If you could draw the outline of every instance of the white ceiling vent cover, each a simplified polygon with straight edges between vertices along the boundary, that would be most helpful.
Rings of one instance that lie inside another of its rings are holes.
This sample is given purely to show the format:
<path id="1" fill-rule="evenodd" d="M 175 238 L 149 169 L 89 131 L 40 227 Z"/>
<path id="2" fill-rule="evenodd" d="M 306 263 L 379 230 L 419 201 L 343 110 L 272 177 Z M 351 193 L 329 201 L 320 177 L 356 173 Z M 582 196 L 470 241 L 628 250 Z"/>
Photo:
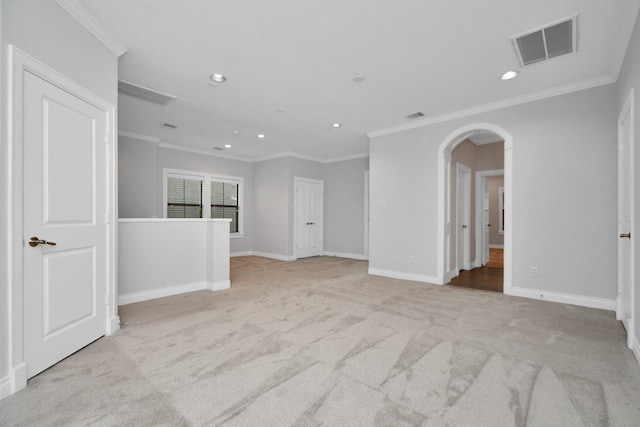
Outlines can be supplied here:
<path id="1" fill-rule="evenodd" d="M 525 66 L 566 54 L 577 52 L 577 14 L 570 17 L 550 24 L 517 36 L 515 36 L 511 39 L 516 50 L 521 66 Z"/>
<path id="2" fill-rule="evenodd" d="M 122 80 L 118 80 L 118 91 L 123 94 L 147 101 L 162 105 L 165 105 L 169 102 L 176 99 L 176 96 L 157 91 L 146 87 Z"/>

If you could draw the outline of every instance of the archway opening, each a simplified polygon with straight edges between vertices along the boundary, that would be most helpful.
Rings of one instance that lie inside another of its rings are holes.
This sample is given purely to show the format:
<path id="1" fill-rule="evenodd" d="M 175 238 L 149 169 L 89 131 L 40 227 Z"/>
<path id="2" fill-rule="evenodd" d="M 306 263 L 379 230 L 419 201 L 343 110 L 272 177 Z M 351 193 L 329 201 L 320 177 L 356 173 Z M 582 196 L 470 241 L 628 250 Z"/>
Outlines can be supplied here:
<path id="1" fill-rule="evenodd" d="M 450 134 L 442 143 L 439 149 L 438 170 L 438 277 L 442 284 L 449 283 L 453 277 L 457 276 L 461 269 L 469 269 L 484 263 L 483 253 L 486 241 L 485 230 L 480 226 L 482 210 L 477 208 L 477 203 L 467 202 L 469 207 L 473 205 L 475 213 L 470 214 L 460 207 L 466 196 L 461 197 L 460 191 L 469 191 L 470 186 L 476 199 L 482 197 L 477 186 L 466 185 L 467 190 L 458 190 L 471 175 L 475 181 L 477 173 L 482 172 L 477 176 L 483 180 L 487 176 L 504 174 L 502 211 L 500 215 L 502 222 L 501 226 L 504 251 L 503 260 L 503 284 L 502 291 L 506 294 L 511 294 L 512 278 L 512 158 L 513 139 L 507 131 L 498 126 L 487 123 L 476 123 L 458 129 Z M 488 165 L 481 166 L 482 171 L 475 171 L 462 161 L 452 161 L 452 152 L 462 144 L 481 145 L 492 142 L 503 141 L 503 167 L 491 169 Z M 461 251 L 461 244 L 465 249 Z"/>

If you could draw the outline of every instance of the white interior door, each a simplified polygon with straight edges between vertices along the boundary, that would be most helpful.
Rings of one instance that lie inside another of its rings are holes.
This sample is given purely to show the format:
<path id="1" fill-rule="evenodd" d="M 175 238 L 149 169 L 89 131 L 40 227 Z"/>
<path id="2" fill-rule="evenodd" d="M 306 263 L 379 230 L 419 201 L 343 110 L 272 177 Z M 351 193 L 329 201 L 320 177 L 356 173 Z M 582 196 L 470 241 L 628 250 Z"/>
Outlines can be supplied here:
<path id="1" fill-rule="evenodd" d="M 628 335 L 628 345 L 631 349 L 634 333 L 634 286 L 633 279 L 634 275 L 633 268 L 634 250 L 632 237 L 633 221 L 633 132 L 633 117 L 632 92 L 620 115 L 618 132 L 619 136 L 618 167 L 619 174 L 618 179 L 618 279 L 617 318 L 623 322 Z"/>
<path id="2" fill-rule="evenodd" d="M 295 234 L 295 256 L 299 258 L 322 255 L 323 249 L 323 181 L 300 178 L 295 178 L 294 183 L 294 189 L 295 193 L 294 200 Z"/>
<path id="3" fill-rule="evenodd" d="M 457 163 L 456 208 L 456 243 L 457 265 L 458 270 L 470 270 L 470 229 L 471 217 L 470 213 L 471 199 L 471 169 L 463 164 Z"/>
<path id="4" fill-rule="evenodd" d="M 486 265 L 489 261 L 489 233 L 491 225 L 490 223 L 489 194 L 489 182 L 487 177 L 483 177 L 482 182 L 482 203 L 483 237 L 482 266 Z"/>
<path id="5" fill-rule="evenodd" d="M 107 229 L 105 216 L 107 211 L 106 154 L 107 114 L 81 99 L 26 71 L 24 81 L 24 163 L 23 167 L 24 203 L 23 233 L 24 239 L 23 259 L 24 277 L 24 347 L 28 378 L 33 376 L 105 334 L 106 326 Z M 40 244 L 29 245 L 30 238 L 40 239 Z"/>

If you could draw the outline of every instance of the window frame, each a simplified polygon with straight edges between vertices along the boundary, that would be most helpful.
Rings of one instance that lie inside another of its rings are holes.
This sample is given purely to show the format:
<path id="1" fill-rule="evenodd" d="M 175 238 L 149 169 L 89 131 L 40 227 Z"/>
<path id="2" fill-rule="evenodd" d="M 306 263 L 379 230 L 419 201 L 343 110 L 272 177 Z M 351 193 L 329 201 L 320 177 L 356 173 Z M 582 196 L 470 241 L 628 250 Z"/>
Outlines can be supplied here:
<path id="1" fill-rule="evenodd" d="M 168 178 L 171 177 L 196 180 L 202 181 L 202 219 L 211 219 L 211 181 L 235 184 L 238 185 L 238 223 L 237 232 L 230 232 L 230 238 L 239 238 L 244 237 L 244 181 L 243 177 L 230 176 L 224 175 L 167 168 L 163 168 L 163 218 L 168 218 Z"/>

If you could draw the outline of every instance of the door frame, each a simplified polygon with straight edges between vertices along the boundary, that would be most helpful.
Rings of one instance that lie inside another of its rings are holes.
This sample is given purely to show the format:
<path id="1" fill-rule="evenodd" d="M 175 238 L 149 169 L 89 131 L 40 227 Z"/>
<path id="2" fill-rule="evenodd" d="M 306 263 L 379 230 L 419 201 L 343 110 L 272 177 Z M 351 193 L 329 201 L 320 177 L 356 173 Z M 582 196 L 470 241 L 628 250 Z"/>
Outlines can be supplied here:
<path id="1" fill-rule="evenodd" d="M 364 173 L 364 255 L 367 260 L 369 256 L 369 234 L 370 212 L 370 173 L 368 169 Z"/>
<path id="2" fill-rule="evenodd" d="M 630 177 L 629 188 L 630 228 L 631 238 L 629 242 L 630 246 L 630 266 L 629 279 L 630 283 L 629 302 L 629 326 L 627 332 L 627 344 L 630 349 L 633 349 L 637 357 L 640 348 L 634 348 L 634 341 L 637 339 L 635 335 L 635 262 L 635 248 L 634 241 L 636 237 L 635 223 L 634 176 L 634 122 L 635 118 L 634 113 L 634 90 L 632 87 L 627 97 L 618 117 L 618 154 L 622 144 L 622 125 L 625 117 L 629 116 L 629 138 L 631 142 L 629 145 L 629 152 L 626 154 L 629 159 L 629 173 Z M 617 286 L 618 294 L 616 300 L 616 318 L 622 321 L 622 303 L 621 299 L 622 287 L 620 280 L 621 276 L 618 271 L 618 282 Z M 620 165 L 618 162 L 618 209 L 620 209 L 620 197 L 623 196 L 620 192 L 620 182 L 623 177 L 621 171 Z M 620 269 L 620 259 L 621 251 L 619 238 L 617 243 L 618 251 L 618 269 Z M 624 230 L 620 230 L 617 226 L 618 233 L 624 232 Z M 620 153 L 617 161 L 620 162 Z M 620 217 L 618 214 L 618 222 Z"/>
<path id="3" fill-rule="evenodd" d="M 471 232 L 470 228 L 471 222 L 471 180 L 472 170 L 466 165 L 456 161 L 456 223 L 456 269 L 458 273 L 462 270 L 471 270 L 470 254 L 471 250 Z M 458 265 L 460 249 L 458 246 L 458 231 L 457 226 L 460 219 L 458 216 L 460 209 L 459 203 L 461 196 L 461 189 L 463 196 L 463 215 L 462 222 L 467 224 L 467 228 L 463 233 L 462 265 Z M 463 182 L 461 182 L 461 174 L 463 177 Z"/>
<path id="4" fill-rule="evenodd" d="M 492 176 L 504 176 L 505 174 L 504 169 L 494 169 L 496 170 L 476 171 L 476 186 L 475 190 L 476 194 L 476 216 L 475 220 L 476 228 L 476 258 L 474 264 L 475 267 L 483 267 L 484 241 L 484 235 L 483 231 L 484 226 L 483 221 L 483 187 L 484 180 Z"/>
<path id="5" fill-rule="evenodd" d="M 513 138 L 509 132 L 499 126 L 488 123 L 473 123 L 459 128 L 448 135 L 440 145 L 438 152 L 437 229 L 437 280 L 439 284 L 447 284 L 451 279 L 450 262 L 451 214 L 450 210 L 451 186 L 451 154 L 454 148 L 469 137 L 481 131 L 488 131 L 499 135 L 504 141 L 505 213 L 503 293 L 507 295 L 512 295 L 512 212 L 513 200 L 512 196 L 513 174 Z"/>
<path id="6" fill-rule="evenodd" d="M 298 211 L 297 204 L 298 192 L 297 190 L 299 182 L 308 182 L 315 183 L 320 185 L 320 201 L 321 205 L 319 206 L 320 212 L 320 224 L 319 231 L 320 251 L 319 255 L 323 255 L 324 251 L 324 181 L 310 178 L 298 177 L 294 177 L 294 195 L 293 224 L 293 260 L 298 259 L 297 239 L 298 235 L 297 218 Z"/>
<path id="7" fill-rule="evenodd" d="M 106 114 L 108 134 L 103 136 L 106 143 L 106 176 L 107 214 L 105 218 L 107 233 L 106 263 L 107 271 L 105 300 L 107 316 L 105 327 L 105 335 L 110 335 L 119 329 L 119 319 L 117 313 L 117 290 L 116 285 L 117 269 L 116 218 L 117 196 L 117 167 L 116 108 L 110 103 L 10 44 L 9 49 L 8 119 L 9 163 L 7 173 L 9 180 L 8 193 L 8 241 L 9 245 L 8 276 L 10 282 L 8 299 L 9 303 L 9 349 L 10 393 L 14 393 L 26 387 L 27 381 L 27 373 L 24 350 L 24 307 L 23 248 L 24 244 L 23 215 L 23 135 L 24 73 L 29 72 L 94 106 Z"/>

